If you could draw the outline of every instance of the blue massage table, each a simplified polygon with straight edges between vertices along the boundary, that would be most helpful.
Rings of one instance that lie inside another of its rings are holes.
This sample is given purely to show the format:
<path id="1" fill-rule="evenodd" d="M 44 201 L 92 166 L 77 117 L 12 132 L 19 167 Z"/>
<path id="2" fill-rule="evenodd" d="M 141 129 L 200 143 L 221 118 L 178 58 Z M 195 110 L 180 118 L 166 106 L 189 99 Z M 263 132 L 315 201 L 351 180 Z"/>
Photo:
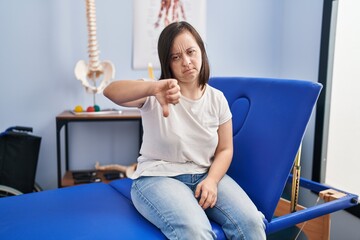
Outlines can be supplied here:
<path id="1" fill-rule="evenodd" d="M 234 156 L 228 174 L 234 178 L 248 194 L 258 208 L 265 215 L 266 233 L 271 234 L 311 219 L 356 205 L 358 201 L 358 196 L 353 194 L 344 192 L 345 196 L 338 199 L 274 218 L 274 213 L 291 173 L 295 157 L 301 144 L 308 122 L 321 90 L 321 85 L 308 81 L 262 78 L 228 77 L 215 77 L 210 80 L 210 85 L 223 91 L 229 103 L 233 116 L 233 128 Z M 86 184 L 10 197 L 0 198 L 0 239 L 140 239 L 165 239 L 164 235 L 154 226 L 140 215 L 133 206 L 130 196 L 131 180 L 127 179 L 114 180 L 108 184 L 102 183 Z M 316 193 L 331 188 L 327 186 L 304 179 L 300 179 L 300 185 Z M 211 222 L 218 239 L 227 239 L 218 224 Z"/>

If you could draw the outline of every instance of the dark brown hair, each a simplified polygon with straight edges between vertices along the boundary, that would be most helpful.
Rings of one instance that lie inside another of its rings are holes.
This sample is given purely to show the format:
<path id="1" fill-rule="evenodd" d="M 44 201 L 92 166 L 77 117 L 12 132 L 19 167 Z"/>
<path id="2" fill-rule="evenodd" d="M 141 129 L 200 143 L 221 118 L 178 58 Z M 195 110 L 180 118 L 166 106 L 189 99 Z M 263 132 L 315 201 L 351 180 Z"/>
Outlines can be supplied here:
<path id="1" fill-rule="evenodd" d="M 210 71 L 209 64 L 205 48 L 204 43 L 201 37 L 194 27 L 185 21 L 175 22 L 170 24 L 164 28 L 159 37 L 158 44 L 158 54 L 161 66 L 161 74 L 160 79 L 174 78 L 173 74 L 170 67 L 171 49 L 175 38 L 182 32 L 187 31 L 194 37 L 201 51 L 202 60 L 202 64 L 199 75 L 199 85 L 202 89 L 209 80 Z"/>

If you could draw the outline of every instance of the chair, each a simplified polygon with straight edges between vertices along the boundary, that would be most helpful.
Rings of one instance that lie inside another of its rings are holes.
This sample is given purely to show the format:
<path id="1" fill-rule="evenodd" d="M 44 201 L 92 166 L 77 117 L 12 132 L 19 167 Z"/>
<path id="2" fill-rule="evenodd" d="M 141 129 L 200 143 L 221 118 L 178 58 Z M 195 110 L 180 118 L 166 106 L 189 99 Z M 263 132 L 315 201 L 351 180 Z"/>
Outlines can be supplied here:
<path id="1" fill-rule="evenodd" d="M 30 134 L 34 130 L 30 127 L 16 126 L 14 127 L 10 127 L 0 134 L 0 197 L 18 195 L 35 191 L 41 191 L 40 186 L 35 181 L 36 171 L 41 141 L 41 137 Z"/>
<path id="2" fill-rule="evenodd" d="M 321 85 L 308 81 L 262 78 L 226 77 L 215 77 L 210 80 L 209 84 L 221 90 L 227 99 L 233 115 L 233 127 L 234 157 L 228 173 L 243 187 L 258 208 L 265 215 L 266 233 L 271 234 L 299 223 L 343 209 L 356 205 L 358 196 L 346 192 L 344 197 L 319 205 L 301 210 L 282 216 L 274 217 L 274 213 L 286 185 L 291 179 L 291 170 L 310 117 L 321 89 Z M 100 183 L 87 184 L 0 199 L 0 236 L 4 239 L 16 239 L 22 236 L 30 236 L 36 239 L 140 239 L 165 239 L 161 232 L 137 212 L 132 203 L 130 195 L 131 179 L 114 180 L 108 184 Z M 330 188 L 329 187 L 301 178 L 300 185 L 317 193 Z M 225 235 L 218 224 L 211 222 L 214 231 L 219 239 L 225 239 Z"/>

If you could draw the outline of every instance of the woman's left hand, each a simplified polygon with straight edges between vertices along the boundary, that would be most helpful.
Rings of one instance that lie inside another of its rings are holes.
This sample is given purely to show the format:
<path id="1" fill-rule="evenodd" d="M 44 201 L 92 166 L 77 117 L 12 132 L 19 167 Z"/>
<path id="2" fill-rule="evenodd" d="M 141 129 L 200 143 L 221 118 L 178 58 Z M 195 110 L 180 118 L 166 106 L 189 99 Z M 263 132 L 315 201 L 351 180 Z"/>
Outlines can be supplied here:
<path id="1" fill-rule="evenodd" d="M 206 177 L 203 181 L 198 184 L 196 189 L 195 192 L 195 198 L 199 199 L 199 204 L 204 210 L 208 208 L 208 207 L 212 208 L 215 206 L 217 199 L 217 182 L 214 180 L 208 177 Z"/>

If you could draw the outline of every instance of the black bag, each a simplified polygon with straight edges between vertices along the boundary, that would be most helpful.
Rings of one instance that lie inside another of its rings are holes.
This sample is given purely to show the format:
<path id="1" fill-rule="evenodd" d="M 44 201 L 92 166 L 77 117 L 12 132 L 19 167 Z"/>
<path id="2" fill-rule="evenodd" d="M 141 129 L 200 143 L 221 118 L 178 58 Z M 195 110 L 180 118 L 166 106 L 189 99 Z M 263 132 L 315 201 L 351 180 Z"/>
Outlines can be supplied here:
<path id="1" fill-rule="evenodd" d="M 11 187 L 24 193 L 28 193 L 33 192 L 37 165 L 41 141 L 41 137 L 28 134 L 33 131 L 31 127 L 22 127 L 17 126 L 8 128 L 6 131 L 0 134 L 0 185 L 3 185 Z"/>

